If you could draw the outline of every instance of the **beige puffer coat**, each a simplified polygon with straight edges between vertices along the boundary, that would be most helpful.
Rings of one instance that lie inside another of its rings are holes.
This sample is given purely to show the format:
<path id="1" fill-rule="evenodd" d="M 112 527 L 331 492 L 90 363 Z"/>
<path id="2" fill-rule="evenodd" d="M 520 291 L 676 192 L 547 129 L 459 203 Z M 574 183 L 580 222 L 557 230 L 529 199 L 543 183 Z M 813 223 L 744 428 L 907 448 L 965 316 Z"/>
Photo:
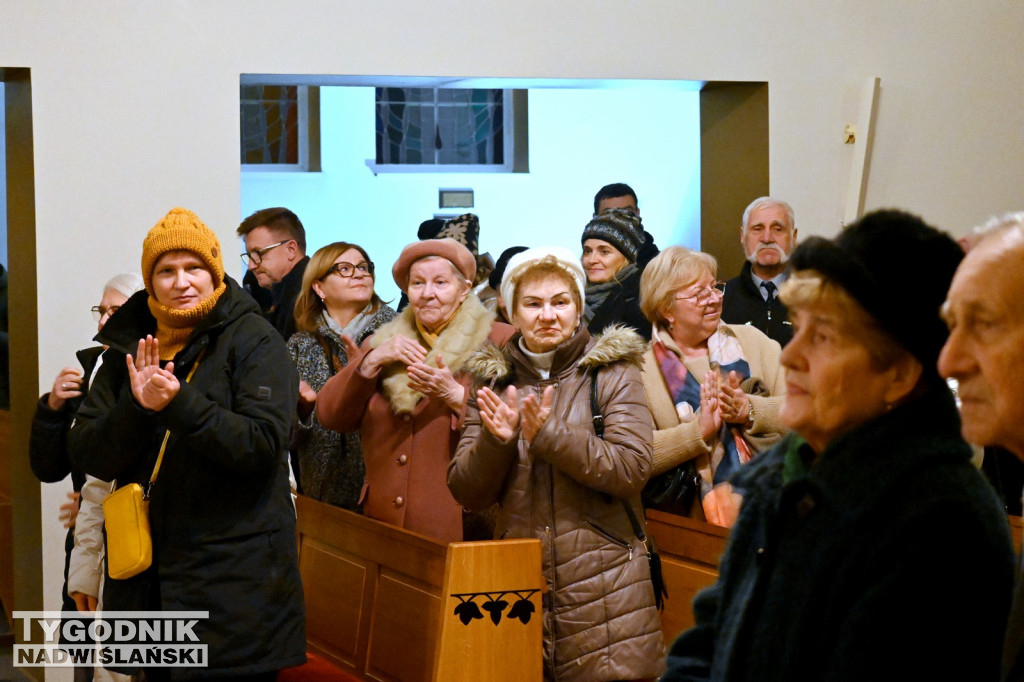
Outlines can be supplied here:
<path id="1" fill-rule="evenodd" d="M 481 382 L 499 390 L 512 383 L 518 388 L 556 386 L 552 413 L 530 445 L 517 436 L 503 444 L 481 425 L 474 397 L 469 404 L 463 433 L 448 471 L 448 485 L 457 501 L 475 510 L 500 502 L 496 538 L 537 537 L 542 541 L 543 570 L 549 590 L 544 599 L 545 674 L 549 679 L 598 681 L 653 678 L 665 668 L 660 621 L 654 600 L 647 557 L 633 530 L 621 500 L 628 500 L 640 520 L 644 517 L 638 496 L 651 472 L 653 427 L 640 378 L 639 362 L 645 343 L 634 331 L 615 326 L 594 339 L 583 327 L 555 353 L 550 378 L 543 381 L 520 349 L 518 333 L 503 350 L 487 346 L 466 364 Z M 590 403 L 591 369 L 598 366 L 598 398 L 605 426 L 604 439 L 594 433 Z"/>

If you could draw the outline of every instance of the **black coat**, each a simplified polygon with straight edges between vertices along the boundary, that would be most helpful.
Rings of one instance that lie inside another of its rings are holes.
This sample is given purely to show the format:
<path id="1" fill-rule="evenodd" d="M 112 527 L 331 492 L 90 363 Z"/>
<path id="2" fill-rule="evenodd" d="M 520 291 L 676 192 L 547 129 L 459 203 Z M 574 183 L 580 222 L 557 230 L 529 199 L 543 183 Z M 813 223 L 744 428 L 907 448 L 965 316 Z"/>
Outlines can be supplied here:
<path id="1" fill-rule="evenodd" d="M 727 281 L 721 320 L 729 324 L 751 324 L 784 347 L 793 336 L 792 327 L 789 321 L 787 308 L 777 296 L 766 302 L 751 277 L 751 262 L 746 262 L 739 276 Z"/>
<path id="2" fill-rule="evenodd" d="M 85 475 L 80 469 L 72 468 L 67 445 L 67 437 L 77 410 L 84 400 L 88 392 L 88 383 L 98 360 L 103 351 L 102 345 L 77 351 L 76 356 L 83 369 L 82 396 L 67 400 L 61 410 L 51 410 L 48 405 L 49 393 L 44 394 L 38 402 L 32 424 L 29 445 L 30 466 L 36 477 L 42 482 L 49 483 L 62 481 L 70 473 L 72 477 L 73 491 L 79 492 L 85 480 Z M 67 582 L 71 552 L 74 546 L 74 527 L 67 530 L 65 541 L 64 581 L 62 591 L 62 610 L 76 611 L 75 601 L 67 594 Z"/>
<path id="3" fill-rule="evenodd" d="M 669 669 L 662 681 L 854 682 L 864 680 L 998 680 L 1002 639 L 1012 590 L 1013 554 L 1007 519 L 992 488 L 971 463 L 971 451 L 959 436 L 959 418 L 950 392 L 942 387 L 840 436 L 818 457 L 806 475 L 783 476 L 806 446 L 792 436 L 739 471 L 733 483 L 744 490 L 744 500 L 724 556 L 718 581 L 694 599 L 695 627 L 679 636 L 669 653 Z"/>
<path id="4" fill-rule="evenodd" d="M 639 283 L 642 272 L 639 267 L 618 283 L 597 309 L 587 327 L 592 335 L 601 335 L 607 327 L 616 324 L 623 324 L 631 328 L 643 337 L 646 342 L 650 340 L 653 325 L 645 317 L 640 307 Z"/>
<path id="5" fill-rule="evenodd" d="M 149 505 L 155 555 L 152 568 L 129 580 L 106 579 L 104 599 L 107 609 L 209 610 L 209 617 L 194 628 L 201 642 L 209 645 L 209 668 L 171 670 L 173 678 L 257 674 L 300 664 L 305 661 L 304 608 L 296 552 L 295 516 L 290 497 L 287 462 L 288 436 L 297 399 L 298 378 L 280 334 L 261 316 L 254 300 L 228 277 L 226 291 L 175 358 L 175 373 L 183 383 L 178 394 L 163 411 L 153 412 L 140 407 L 131 393 L 124 355 L 135 352 L 139 338 L 155 331 L 155 321 L 148 309 L 146 291 L 137 293 L 111 318 L 96 339 L 111 346 L 70 434 L 71 461 L 88 473 L 104 480 L 147 482 L 166 429 L 171 435 Z M 205 347 L 191 383 L 183 381 Z"/>
<path id="6" fill-rule="evenodd" d="M 290 272 L 277 283 L 271 286 L 271 307 L 263 312 L 265 316 L 283 337 L 286 342 L 296 330 L 294 315 L 294 309 L 297 298 L 301 292 L 304 272 L 310 260 L 308 256 L 297 262 Z"/>

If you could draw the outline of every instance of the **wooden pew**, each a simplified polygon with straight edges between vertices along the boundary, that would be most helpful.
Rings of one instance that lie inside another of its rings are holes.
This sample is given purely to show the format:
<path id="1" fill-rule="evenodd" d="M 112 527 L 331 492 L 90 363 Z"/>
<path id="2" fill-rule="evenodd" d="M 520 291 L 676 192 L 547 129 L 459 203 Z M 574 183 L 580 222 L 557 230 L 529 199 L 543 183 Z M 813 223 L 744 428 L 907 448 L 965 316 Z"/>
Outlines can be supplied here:
<path id="1" fill-rule="evenodd" d="M 308 651 L 358 679 L 406 681 L 508 679 L 527 682 L 541 679 L 541 599 L 540 542 L 533 540 L 445 544 L 299 495 L 297 502 L 300 570 L 305 590 Z M 461 616 L 474 609 L 455 607 L 468 602 L 476 604 L 482 616 L 463 624 Z M 526 623 L 511 615 L 516 602 L 527 600 L 533 608 L 519 606 L 515 613 L 533 611 Z M 506 603 L 496 624 L 491 616 L 500 600 Z M 303 679 L 293 668 L 288 679 Z"/>
<path id="2" fill-rule="evenodd" d="M 527 682 L 540 679 L 541 584 L 539 540 L 444 544 L 301 496 L 297 500 L 300 561 L 306 599 L 308 649 L 358 680 L 472 680 L 505 679 Z M 660 551 L 669 596 L 661 616 L 666 644 L 693 624 L 691 601 L 696 592 L 715 581 L 728 536 L 728 529 L 648 509 L 646 529 Z M 486 609 L 464 626 L 454 608 L 470 598 L 479 606 L 490 601 L 506 601 L 499 626 L 494 626 Z M 535 606 L 527 629 L 510 614 L 512 606 L 524 596 Z M 1022 518 L 1009 517 L 1015 545 L 1020 552 Z M 514 653 L 533 649 L 534 655 Z"/>
<path id="3" fill-rule="evenodd" d="M 691 606 L 692 600 L 697 591 L 712 584 L 717 579 L 720 556 L 724 553 L 729 529 L 654 510 L 646 510 L 647 533 L 652 537 L 661 556 L 668 597 L 661 615 L 663 634 L 667 645 L 672 643 L 678 634 L 694 624 Z"/>

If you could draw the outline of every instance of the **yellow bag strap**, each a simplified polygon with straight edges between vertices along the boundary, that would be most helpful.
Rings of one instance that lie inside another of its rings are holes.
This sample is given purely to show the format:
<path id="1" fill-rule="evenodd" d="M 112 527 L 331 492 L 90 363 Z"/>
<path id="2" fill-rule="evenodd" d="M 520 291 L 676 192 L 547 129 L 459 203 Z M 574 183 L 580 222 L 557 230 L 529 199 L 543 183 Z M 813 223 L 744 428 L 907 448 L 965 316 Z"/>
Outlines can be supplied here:
<path id="1" fill-rule="evenodd" d="M 148 484 L 146 488 L 144 497 L 148 499 L 150 490 L 157 478 L 170 434 L 169 429 L 165 433 L 155 465 Z M 206 350 L 206 347 L 202 348 L 188 374 L 184 383 L 189 383 L 193 376 Z"/>

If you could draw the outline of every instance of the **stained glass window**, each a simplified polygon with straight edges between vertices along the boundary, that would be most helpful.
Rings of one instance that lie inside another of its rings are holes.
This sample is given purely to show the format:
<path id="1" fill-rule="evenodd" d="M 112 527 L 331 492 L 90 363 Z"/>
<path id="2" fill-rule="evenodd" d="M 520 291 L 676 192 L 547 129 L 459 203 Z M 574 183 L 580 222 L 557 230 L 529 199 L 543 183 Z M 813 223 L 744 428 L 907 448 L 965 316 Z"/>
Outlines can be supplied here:
<path id="1" fill-rule="evenodd" d="M 376 163 L 400 165 L 439 165 L 500 166 L 505 164 L 505 91 L 498 89 L 452 89 L 377 87 L 376 92 Z"/>
<path id="2" fill-rule="evenodd" d="M 298 86 L 254 85 L 241 85 L 241 163 L 246 164 L 299 164 L 299 119 Z"/>

